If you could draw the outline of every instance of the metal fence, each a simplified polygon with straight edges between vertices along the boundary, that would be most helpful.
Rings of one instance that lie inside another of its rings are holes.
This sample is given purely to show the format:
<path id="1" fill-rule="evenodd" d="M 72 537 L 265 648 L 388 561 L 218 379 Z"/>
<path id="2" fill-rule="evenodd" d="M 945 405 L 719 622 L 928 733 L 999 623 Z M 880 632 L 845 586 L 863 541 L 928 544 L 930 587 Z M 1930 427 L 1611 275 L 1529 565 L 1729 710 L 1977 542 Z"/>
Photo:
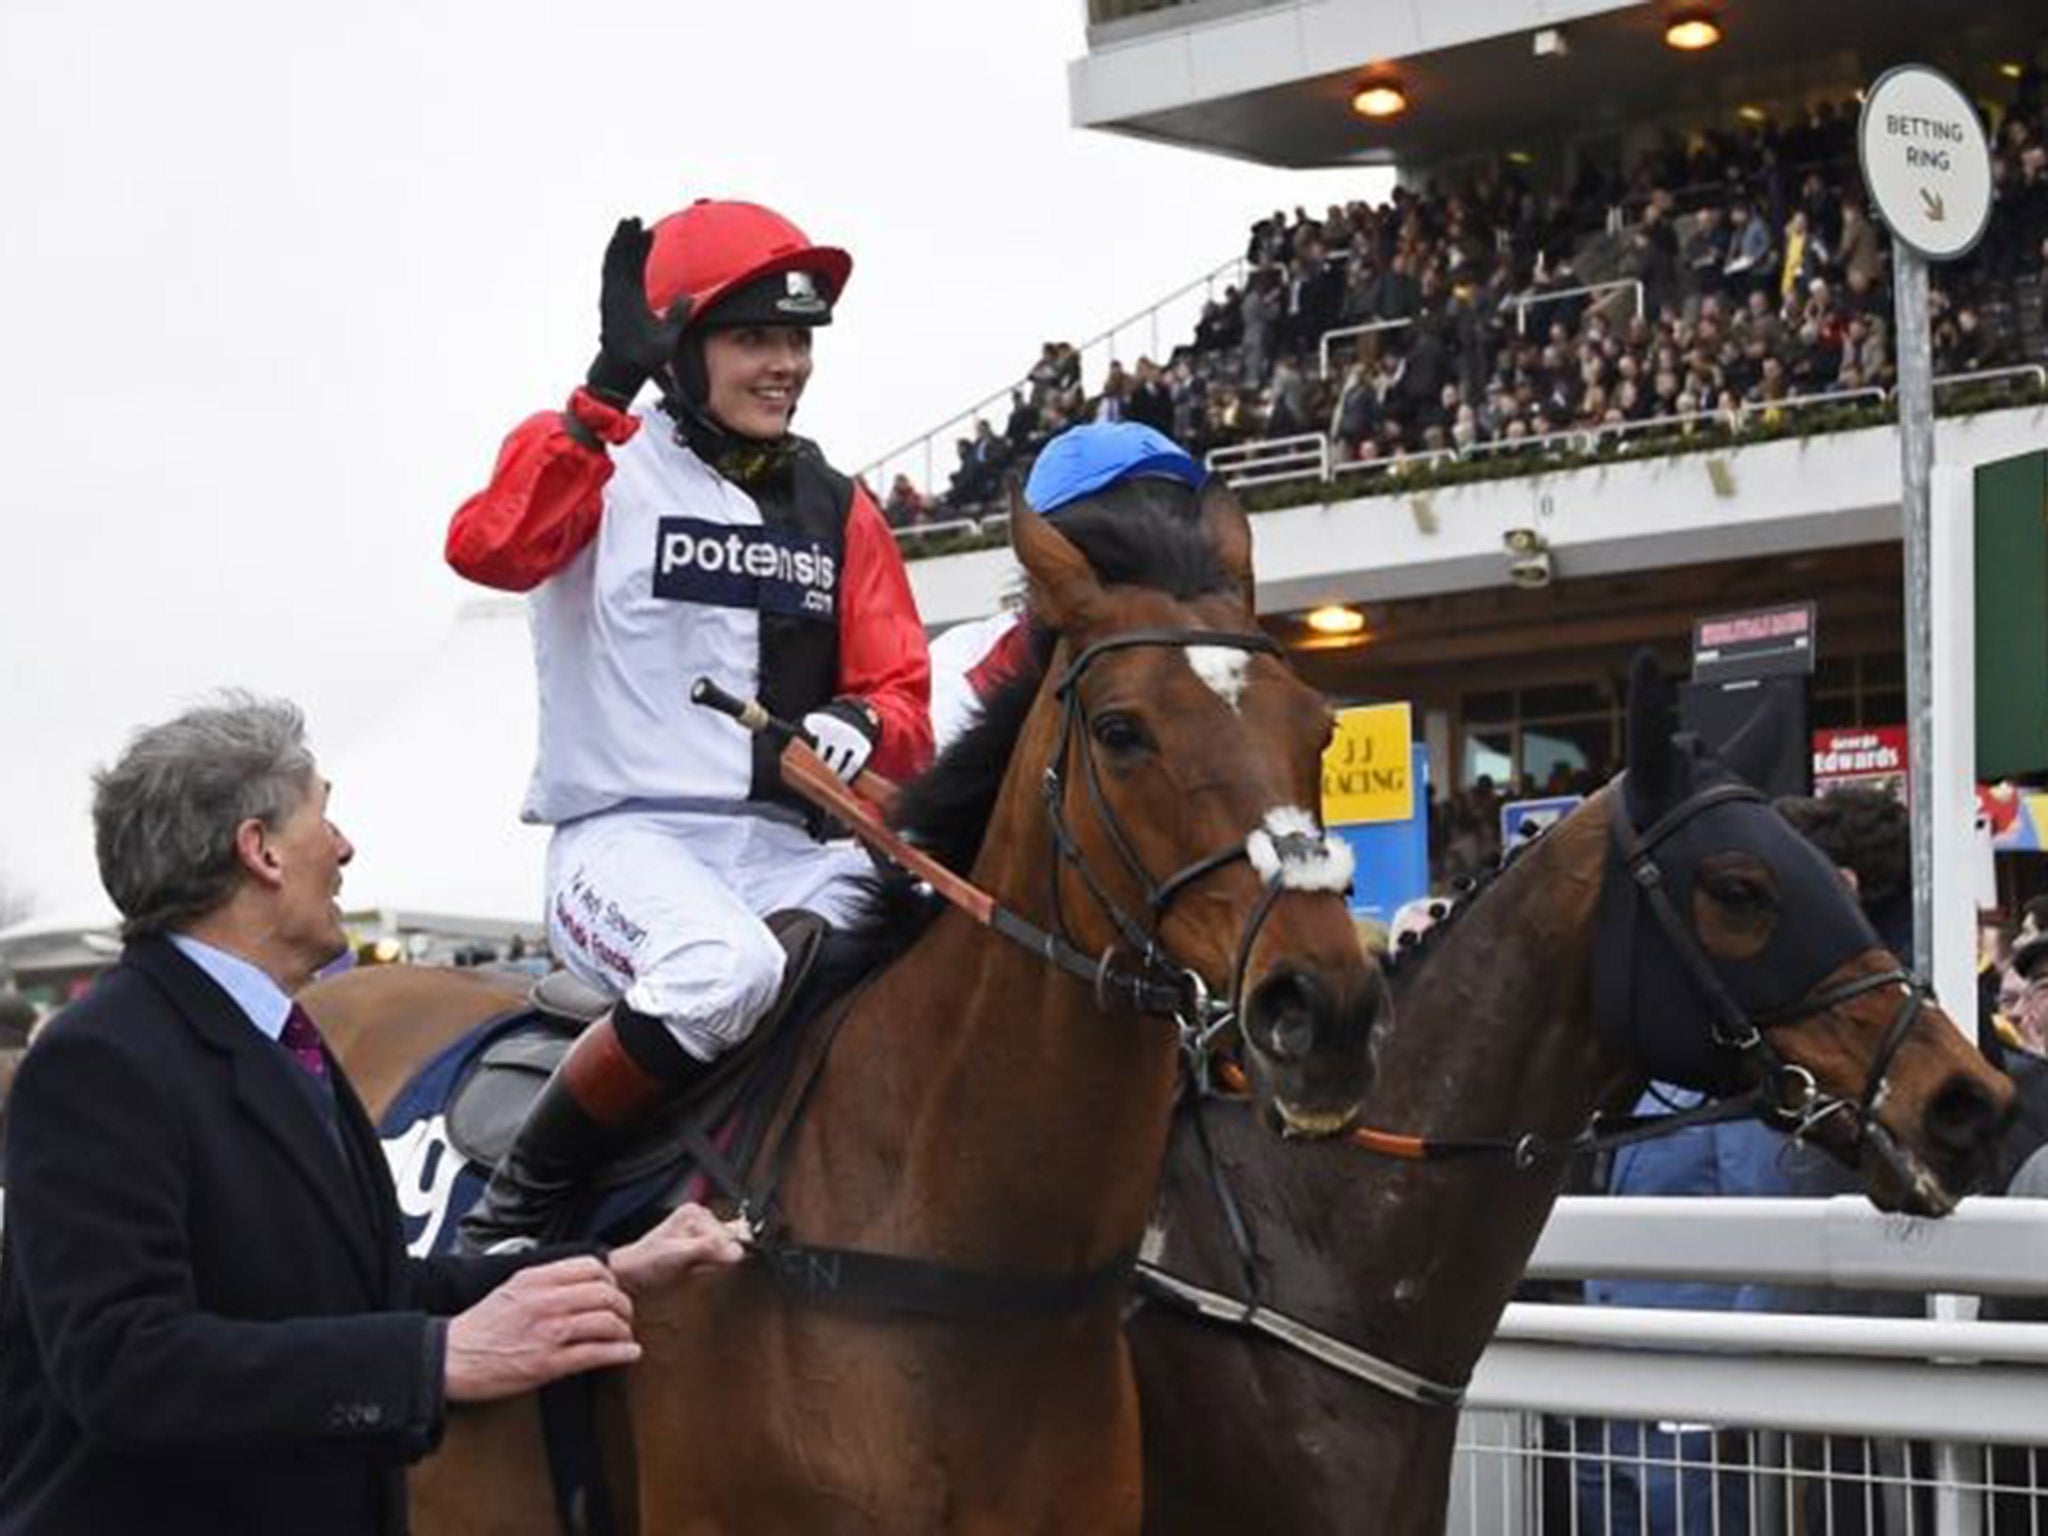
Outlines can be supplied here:
<path id="1" fill-rule="evenodd" d="M 1929 1316 L 1691 1312 L 1522 1304 L 1511 1306 L 1477 1373 L 1459 1433 L 1449 1529 L 1463 1536 L 1724 1536 L 1737 1532 L 1816 1536 L 2048 1536 L 2048 1323 L 1980 1321 L 1976 1295 L 2048 1297 L 2048 1201 L 1973 1201 L 1943 1224 L 1881 1214 L 1855 1198 L 1828 1200 L 1562 1200 L 1531 1266 L 1531 1276 L 1763 1281 L 1896 1292 Z"/>
<path id="2" fill-rule="evenodd" d="M 1473 1413 L 1461 1421 L 1448 1530 L 1497 1536 L 1779 1536 L 1936 1536 L 1961 1531 L 1987 1536 L 2048 1536 L 2048 1453 L 2035 1447 L 1978 1447 L 1964 1464 L 1937 1470 L 1929 1443 L 1847 1436 L 1809 1436 L 1678 1421 L 1616 1421 L 1507 1413 Z"/>

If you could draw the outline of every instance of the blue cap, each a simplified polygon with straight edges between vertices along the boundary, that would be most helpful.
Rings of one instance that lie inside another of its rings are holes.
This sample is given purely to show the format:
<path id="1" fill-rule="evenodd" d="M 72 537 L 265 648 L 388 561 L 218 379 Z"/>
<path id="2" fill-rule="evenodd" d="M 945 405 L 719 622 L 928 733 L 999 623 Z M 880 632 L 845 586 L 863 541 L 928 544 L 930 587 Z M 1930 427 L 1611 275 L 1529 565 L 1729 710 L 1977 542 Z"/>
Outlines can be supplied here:
<path id="1" fill-rule="evenodd" d="M 1169 478 L 1198 489 L 1208 477 L 1202 465 L 1172 440 L 1151 427 L 1133 422 L 1083 424 L 1070 428 L 1051 440 L 1037 457 L 1024 488 L 1025 499 L 1034 510 L 1044 516 L 1126 479 L 1147 476 Z"/>

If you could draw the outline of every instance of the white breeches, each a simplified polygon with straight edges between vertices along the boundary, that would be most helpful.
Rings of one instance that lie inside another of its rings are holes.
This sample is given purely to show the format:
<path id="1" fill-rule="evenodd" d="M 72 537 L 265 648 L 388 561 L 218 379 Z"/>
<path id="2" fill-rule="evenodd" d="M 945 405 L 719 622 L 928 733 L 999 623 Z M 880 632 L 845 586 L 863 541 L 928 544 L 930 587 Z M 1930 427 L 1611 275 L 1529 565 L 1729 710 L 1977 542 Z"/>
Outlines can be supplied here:
<path id="1" fill-rule="evenodd" d="M 547 858 L 547 928 L 554 954 L 578 978 L 618 997 L 637 1012 L 662 1018 L 685 1050 L 707 1061 L 744 1039 L 775 1000 L 783 977 L 785 952 L 761 918 L 780 909 L 807 909 L 838 925 L 848 920 L 858 897 L 857 878 L 874 870 L 866 851 L 851 841 L 818 844 L 802 828 L 754 814 L 670 811 L 624 811 L 587 818 L 556 829 Z"/>

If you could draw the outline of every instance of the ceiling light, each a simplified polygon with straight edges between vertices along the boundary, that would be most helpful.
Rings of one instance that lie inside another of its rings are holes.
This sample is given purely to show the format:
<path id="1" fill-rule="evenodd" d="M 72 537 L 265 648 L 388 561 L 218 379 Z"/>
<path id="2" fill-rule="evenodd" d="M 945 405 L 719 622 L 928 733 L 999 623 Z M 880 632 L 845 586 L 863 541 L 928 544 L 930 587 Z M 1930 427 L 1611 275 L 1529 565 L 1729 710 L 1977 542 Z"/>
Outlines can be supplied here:
<path id="1" fill-rule="evenodd" d="M 1398 116 L 1407 110 L 1409 103 L 1405 92 L 1398 83 L 1386 79 L 1362 84 L 1352 98 L 1352 108 L 1358 115 L 1371 119 L 1388 119 Z"/>
<path id="2" fill-rule="evenodd" d="M 1665 44 L 1675 50 L 1693 52 L 1710 48 L 1722 40 L 1722 29 L 1717 19 L 1705 10 L 1689 9 L 1674 13 L 1665 31 Z"/>
<path id="3" fill-rule="evenodd" d="M 1354 636 L 1362 633 L 1366 627 L 1365 617 L 1360 611 L 1347 605 L 1332 604 L 1318 607 L 1306 613 L 1304 621 L 1309 628 L 1319 634 L 1334 636 Z"/>
<path id="4" fill-rule="evenodd" d="M 1511 150 L 1506 153 L 1505 158 L 1508 163 L 1521 167 L 1526 167 L 1534 164 L 1534 157 L 1529 152 L 1522 150 Z"/>
<path id="5" fill-rule="evenodd" d="M 2008 79 L 2018 80 L 2024 75 L 2024 67 L 2019 61 L 2004 61 L 1999 64 L 1998 69 L 2001 76 Z"/>
<path id="6" fill-rule="evenodd" d="M 1763 107 L 1753 104 L 1745 104 L 1737 109 L 1737 115 L 1742 121 L 1753 124 L 1760 124 L 1766 121 L 1768 115 Z"/>

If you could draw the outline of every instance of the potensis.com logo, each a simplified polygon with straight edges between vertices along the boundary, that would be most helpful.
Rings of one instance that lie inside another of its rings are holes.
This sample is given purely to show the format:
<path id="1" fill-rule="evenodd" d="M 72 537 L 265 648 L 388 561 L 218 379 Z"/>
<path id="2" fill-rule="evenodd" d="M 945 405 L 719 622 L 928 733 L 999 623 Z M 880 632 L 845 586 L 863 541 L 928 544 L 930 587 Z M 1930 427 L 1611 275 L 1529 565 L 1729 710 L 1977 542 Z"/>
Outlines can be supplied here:
<path id="1" fill-rule="evenodd" d="M 801 535 L 759 526 L 736 527 L 696 519 L 660 518 L 653 590 L 657 598 L 831 619 L 836 610 L 837 557 L 830 547 Z"/>

